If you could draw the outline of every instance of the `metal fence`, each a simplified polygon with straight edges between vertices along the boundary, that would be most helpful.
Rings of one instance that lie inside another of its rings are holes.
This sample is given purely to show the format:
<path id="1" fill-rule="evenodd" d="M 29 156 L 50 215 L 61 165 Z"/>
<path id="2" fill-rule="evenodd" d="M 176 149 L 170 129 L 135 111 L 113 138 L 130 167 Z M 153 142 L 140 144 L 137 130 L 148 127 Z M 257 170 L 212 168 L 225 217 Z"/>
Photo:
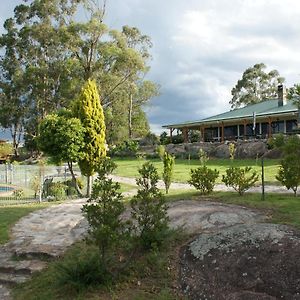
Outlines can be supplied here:
<path id="1" fill-rule="evenodd" d="M 56 182 L 66 183 L 67 181 L 71 181 L 72 178 L 67 166 L 54 166 L 32 165 L 25 165 L 3 164 L 0 167 L 0 205 L 6 205 L 47 201 L 52 199 L 48 192 L 49 186 L 49 182 L 53 183 Z M 76 169 L 76 176 L 81 177 L 80 172 Z M 69 196 L 66 189 L 66 196 Z M 74 197 L 73 193 L 72 197 Z"/>

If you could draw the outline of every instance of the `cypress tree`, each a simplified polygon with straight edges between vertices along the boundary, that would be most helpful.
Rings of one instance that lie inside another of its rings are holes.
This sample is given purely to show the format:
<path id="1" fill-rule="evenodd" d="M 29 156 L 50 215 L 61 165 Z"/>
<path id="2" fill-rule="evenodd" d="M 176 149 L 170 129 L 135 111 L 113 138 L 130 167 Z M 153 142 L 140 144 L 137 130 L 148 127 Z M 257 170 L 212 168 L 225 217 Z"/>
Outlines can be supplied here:
<path id="1" fill-rule="evenodd" d="M 106 156 L 105 123 L 103 110 L 96 84 L 94 80 L 88 80 L 82 89 L 78 99 L 75 105 L 75 113 L 79 119 L 80 119 L 85 130 L 85 135 L 84 139 L 85 143 L 84 156 L 79 162 L 81 173 L 87 177 L 87 196 L 90 196 L 91 192 L 91 177 L 96 171 L 102 159 Z"/>

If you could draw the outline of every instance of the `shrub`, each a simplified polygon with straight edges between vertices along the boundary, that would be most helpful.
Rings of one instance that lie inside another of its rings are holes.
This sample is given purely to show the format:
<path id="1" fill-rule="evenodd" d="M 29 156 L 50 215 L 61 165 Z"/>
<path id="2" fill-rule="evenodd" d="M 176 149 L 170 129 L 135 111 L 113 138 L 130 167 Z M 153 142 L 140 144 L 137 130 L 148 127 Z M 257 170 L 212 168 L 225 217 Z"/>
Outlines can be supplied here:
<path id="1" fill-rule="evenodd" d="M 241 168 L 239 167 L 230 167 L 230 168 L 226 170 L 226 175 L 222 175 L 222 180 L 225 184 L 227 186 L 231 187 L 239 193 L 239 195 L 244 195 L 245 191 L 252 187 L 258 179 L 259 177 L 255 171 L 251 172 L 252 168 L 250 167 Z"/>
<path id="2" fill-rule="evenodd" d="M 57 270 L 57 279 L 59 285 L 66 285 L 72 289 L 78 292 L 83 290 L 93 285 L 105 284 L 111 282 L 111 276 L 105 272 L 99 258 L 98 250 L 90 246 L 88 249 L 83 247 L 77 248 L 79 247 L 75 247 L 72 252 L 68 254 L 67 258 L 60 262 L 55 265 L 55 269 Z"/>
<path id="3" fill-rule="evenodd" d="M 17 189 L 13 191 L 13 195 L 16 199 L 20 199 L 24 197 L 24 190 L 20 189 Z"/>
<path id="4" fill-rule="evenodd" d="M 30 186 L 31 188 L 34 192 L 34 197 L 37 198 L 37 196 L 40 192 L 41 188 L 41 180 L 40 176 L 36 175 L 34 175 L 30 180 Z"/>
<path id="5" fill-rule="evenodd" d="M 194 186 L 197 190 L 199 190 L 201 194 L 208 194 L 212 192 L 216 181 L 219 175 L 219 170 L 218 172 L 215 168 L 214 170 L 208 168 L 204 165 L 196 169 L 191 169 L 191 177 L 188 181 L 189 184 Z"/>
<path id="6" fill-rule="evenodd" d="M 233 161 L 235 157 L 235 154 L 236 150 L 235 145 L 234 143 L 230 143 L 229 146 L 229 152 L 230 160 Z"/>
<path id="7" fill-rule="evenodd" d="M 300 166 L 299 164 L 295 164 L 294 160 L 290 161 L 291 160 L 287 158 L 283 160 L 282 159 L 281 165 L 279 169 L 278 174 L 276 177 L 277 180 L 288 189 L 292 189 L 294 193 L 295 197 L 297 195 L 297 191 L 298 187 L 300 184 Z"/>
<path id="8" fill-rule="evenodd" d="M 282 148 L 284 146 L 285 142 L 285 138 L 283 134 L 281 133 L 279 134 L 275 134 L 270 138 L 268 140 L 267 145 L 268 143 L 268 148 L 271 149 L 278 148 Z"/>
<path id="9" fill-rule="evenodd" d="M 137 153 L 139 149 L 139 145 L 137 141 L 129 140 L 127 141 L 125 141 L 118 145 L 110 149 L 109 154 L 112 156 L 127 156 L 132 157 L 136 156 Z"/>
<path id="10" fill-rule="evenodd" d="M 163 156 L 163 179 L 165 186 L 166 194 L 168 194 L 169 188 L 170 187 L 172 178 L 174 165 L 175 163 L 175 157 L 174 157 L 170 154 L 167 152 L 165 152 Z"/>
<path id="11" fill-rule="evenodd" d="M 297 193 L 297 189 L 300 184 L 300 138 L 297 136 L 290 136 L 286 141 L 281 148 L 283 151 L 284 156 L 281 162 L 281 165 L 277 176 L 276 177 L 277 180 L 288 189 L 292 189 L 296 197 Z"/>
<path id="12" fill-rule="evenodd" d="M 131 212 L 132 219 L 136 222 L 136 226 L 135 230 L 140 243 L 144 249 L 152 249 L 157 247 L 159 248 L 163 243 L 168 233 L 168 225 L 167 206 L 164 197 L 157 187 L 158 180 L 159 178 L 157 170 L 151 162 L 146 162 L 139 170 L 140 177 L 136 181 L 139 188 L 136 196 L 134 196 L 131 202 L 132 214 Z"/>
<path id="13" fill-rule="evenodd" d="M 206 152 L 201 148 L 199 150 L 198 156 L 199 155 L 200 164 L 203 166 L 205 166 L 207 162 L 209 159 L 209 158 Z"/>
<path id="14" fill-rule="evenodd" d="M 160 159 L 163 160 L 165 152 L 166 152 L 165 147 L 164 145 L 159 145 L 158 147 L 157 145 L 156 152 L 157 154 Z"/>
<path id="15" fill-rule="evenodd" d="M 48 195 L 53 197 L 53 200 L 58 201 L 65 199 L 66 195 L 67 186 L 64 184 L 60 182 L 52 182 L 49 187 L 48 191 Z"/>
<path id="16" fill-rule="evenodd" d="M 120 188 L 120 184 L 107 177 L 116 167 L 115 163 L 108 159 L 104 159 L 97 169 L 98 176 L 93 185 L 91 196 L 83 207 L 82 210 L 89 224 L 88 237 L 87 241 L 92 243 L 98 247 L 99 251 L 101 265 L 105 272 L 109 275 L 112 262 L 112 254 L 116 248 L 118 246 L 124 243 L 124 237 L 127 229 L 126 224 L 121 218 L 121 214 L 125 211 L 122 194 L 119 192 Z"/>

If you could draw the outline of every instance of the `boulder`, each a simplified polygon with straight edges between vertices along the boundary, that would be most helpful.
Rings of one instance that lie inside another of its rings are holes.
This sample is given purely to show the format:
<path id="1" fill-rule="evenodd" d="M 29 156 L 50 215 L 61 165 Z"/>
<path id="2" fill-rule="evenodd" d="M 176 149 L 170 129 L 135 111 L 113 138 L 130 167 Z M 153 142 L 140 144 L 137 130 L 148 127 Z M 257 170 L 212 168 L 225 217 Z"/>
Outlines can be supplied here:
<path id="1" fill-rule="evenodd" d="M 221 145 L 217 146 L 214 154 L 215 157 L 220 158 L 226 159 L 230 157 L 229 146 L 230 145 L 224 144 L 219 144 Z"/>
<path id="2" fill-rule="evenodd" d="M 255 158 L 263 156 L 267 151 L 267 146 L 265 142 L 260 141 L 256 141 L 254 142 L 245 142 L 237 144 L 235 156 L 237 158 Z"/>

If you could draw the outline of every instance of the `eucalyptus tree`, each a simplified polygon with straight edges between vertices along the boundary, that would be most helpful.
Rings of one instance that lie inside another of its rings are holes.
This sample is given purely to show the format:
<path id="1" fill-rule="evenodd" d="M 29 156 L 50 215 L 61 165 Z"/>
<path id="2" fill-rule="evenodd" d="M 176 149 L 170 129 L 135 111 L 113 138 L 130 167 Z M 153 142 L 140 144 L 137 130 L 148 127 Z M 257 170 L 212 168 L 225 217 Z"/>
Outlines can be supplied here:
<path id="1" fill-rule="evenodd" d="M 280 73 L 276 70 L 272 70 L 269 72 L 265 72 L 266 65 L 262 63 L 258 63 L 251 67 L 246 69 L 243 74 L 242 77 L 231 91 L 232 96 L 233 96 L 230 102 L 231 108 L 235 109 L 241 107 L 251 104 L 253 104 L 267 100 L 276 97 L 277 90 L 278 84 L 283 83 L 285 79 L 278 74 Z"/>

